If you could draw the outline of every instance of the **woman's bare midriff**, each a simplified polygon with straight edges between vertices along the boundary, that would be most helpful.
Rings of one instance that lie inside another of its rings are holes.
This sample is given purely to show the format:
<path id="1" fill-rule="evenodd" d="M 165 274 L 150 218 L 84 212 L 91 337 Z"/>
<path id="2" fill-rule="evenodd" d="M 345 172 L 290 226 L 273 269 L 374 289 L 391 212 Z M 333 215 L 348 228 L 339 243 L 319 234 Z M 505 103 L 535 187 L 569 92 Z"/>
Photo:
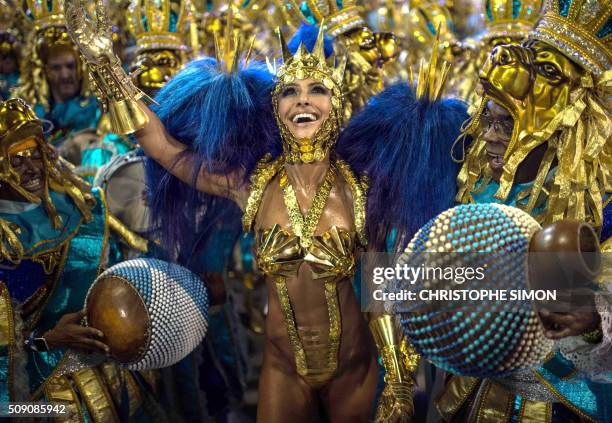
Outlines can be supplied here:
<path id="1" fill-rule="evenodd" d="M 338 354 L 338 366 L 333 376 L 341 375 L 348 367 L 354 372 L 358 363 L 368 363 L 370 358 L 375 356 L 376 350 L 365 319 L 362 314 L 350 280 L 346 279 L 337 283 L 337 292 L 341 318 L 341 327 L 340 346 Z M 320 333 L 322 343 L 328 345 L 330 324 L 323 283 L 301 274 L 310 271 L 308 264 L 303 263 L 297 278 L 287 278 L 288 291 L 294 313 L 295 322 L 298 328 Z M 271 354 L 271 359 L 288 373 L 296 374 L 294 350 L 290 343 L 275 284 L 272 280 L 268 280 L 268 314 L 266 322 L 266 355 Z"/>

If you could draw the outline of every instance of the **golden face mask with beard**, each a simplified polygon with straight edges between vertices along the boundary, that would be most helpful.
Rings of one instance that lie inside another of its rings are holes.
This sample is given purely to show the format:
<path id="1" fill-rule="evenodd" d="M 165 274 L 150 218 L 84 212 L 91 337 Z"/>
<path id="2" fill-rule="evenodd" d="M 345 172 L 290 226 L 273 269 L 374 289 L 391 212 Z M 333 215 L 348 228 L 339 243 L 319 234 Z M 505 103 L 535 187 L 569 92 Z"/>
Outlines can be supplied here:
<path id="1" fill-rule="evenodd" d="M 460 187 L 458 201 L 468 201 L 478 182 L 485 185 L 491 175 L 479 120 L 487 101 L 492 100 L 510 113 L 514 121 L 514 128 L 505 154 L 500 186 L 494 197 L 505 202 L 513 185 L 518 168 L 537 147 L 546 148 L 531 186 L 516 199 L 525 201 L 518 205 L 530 213 L 538 205 L 547 205 L 539 220 L 545 223 L 565 218 L 591 221 L 596 227 L 601 224 L 602 199 L 610 189 L 605 174 L 609 174 L 610 156 L 606 142 L 611 130 L 605 102 L 605 85 L 599 86 L 590 73 L 572 61 L 564 54 L 549 44 L 530 39 L 522 45 L 502 45 L 493 49 L 479 74 L 486 95 L 465 132 L 476 138 L 458 178 Z"/>

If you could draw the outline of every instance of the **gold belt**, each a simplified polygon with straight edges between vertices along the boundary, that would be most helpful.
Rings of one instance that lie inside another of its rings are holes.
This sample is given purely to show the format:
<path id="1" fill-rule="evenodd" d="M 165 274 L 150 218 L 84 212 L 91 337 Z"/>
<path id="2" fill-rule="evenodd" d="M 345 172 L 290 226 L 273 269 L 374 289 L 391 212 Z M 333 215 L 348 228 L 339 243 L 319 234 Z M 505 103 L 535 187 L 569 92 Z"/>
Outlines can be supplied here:
<path id="1" fill-rule="evenodd" d="M 275 281 L 281 307 L 290 343 L 294 352 L 297 372 L 313 387 L 319 387 L 329 380 L 337 368 L 341 329 L 341 319 L 337 294 L 336 283 L 329 281 L 324 283 L 326 301 L 329 318 L 329 338 L 326 357 L 321 357 L 321 351 L 320 344 L 310 343 L 307 348 L 310 360 L 307 359 L 307 355 L 296 325 L 293 311 L 287 289 L 285 276 L 276 276 Z M 301 330 L 303 335 L 308 335 L 306 330 Z"/>

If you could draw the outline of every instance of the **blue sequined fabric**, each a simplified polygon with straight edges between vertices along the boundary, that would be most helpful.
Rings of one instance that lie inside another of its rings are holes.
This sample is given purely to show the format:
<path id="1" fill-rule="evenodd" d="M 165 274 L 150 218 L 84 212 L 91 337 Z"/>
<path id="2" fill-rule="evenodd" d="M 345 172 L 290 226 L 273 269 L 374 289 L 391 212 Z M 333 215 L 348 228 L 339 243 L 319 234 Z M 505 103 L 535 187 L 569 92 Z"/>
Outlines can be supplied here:
<path id="1" fill-rule="evenodd" d="M 0 268 L 0 278 L 8 288 L 11 297 L 19 303 L 23 303 L 35 293 L 38 289 L 47 284 L 49 277 L 45 274 L 42 265 L 29 260 L 23 260 L 15 270 Z"/>
<path id="2" fill-rule="evenodd" d="M 612 201 L 604 208 L 603 213 L 603 220 L 601 238 L 602 243 L 608 239 L 608 238 L 612 237 Z"/>

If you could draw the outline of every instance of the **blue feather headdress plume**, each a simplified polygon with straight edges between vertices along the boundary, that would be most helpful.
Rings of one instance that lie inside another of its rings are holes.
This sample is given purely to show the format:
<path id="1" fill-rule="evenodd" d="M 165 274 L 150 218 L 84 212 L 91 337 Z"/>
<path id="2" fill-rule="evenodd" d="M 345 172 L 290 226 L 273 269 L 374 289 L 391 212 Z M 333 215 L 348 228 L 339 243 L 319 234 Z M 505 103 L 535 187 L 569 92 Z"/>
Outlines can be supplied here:
<path id="1" fill-rule="evenodd" d="M 287 47 L 292 54 L 296 53 L 300 45 L 302 43 L 308 52 L 312 52 L 316 43 L 319 32 L 319 26 L 311 25 L 306 23 L 302 23 L 296 32 L 289 41 Z M 323 44 L 325 57 L 328 58 L 334 54 L 333 46 L 333 39 L 329 36 L 325 34 Z"/>
<path id="2" fill-rule="evenodd" d="M 192 61 L 168 83 L 155 97 L 159 105 L 153 108 L 170 135 L 189 147 L 186 153 L 193 157 L 195 164 L 193 178 L 194 184 L 201 167 L 210 172 L 225 175 L 239 171 L 244 177 L 244 183 L 264 153 L 280 154 L 282 148 L 273 114 L 270 93 L 274 84 L 273 77 L 264 66 L 254 63 L 229 73 L 223 72 L 216 60 L 209 58 Z M 172 175 L 152 160 L 147 159 L 146 174 L 153 224 L 163 245 L 169 247 L 170 257 L 184 264 L 194 252 L 196 246 L 203 248 L 212 231 L 220 225 L 227 227 L 229 221 L 240 227 L 240 211 L 230 200 L 199 192 Z"/>
<path id="3" fill-rule="evenodd" d="M 358 114 L 352 118 L 340 137 L 337 150 L 340 156 L 346 160 L 358 174 L 367 174 L 369 178 L 366 219 L 369 247 L 376 251 L 386 251 L 389 237 L 395 234 L 394 251 L 403 250 L 414 234 L 428 221 L 441 212 L 453 206 L 456 192 L 456 177 L 460 166 L 451 160 L 451 150 L 454 141 L 460 133 L 461 124 L 468 118 L 465 104 L 456 100 L 431 100 L 427 98 L 417 99 L 408 84 L 402 83 L 390 87 L 371 99 L 370 103 Z"/>

